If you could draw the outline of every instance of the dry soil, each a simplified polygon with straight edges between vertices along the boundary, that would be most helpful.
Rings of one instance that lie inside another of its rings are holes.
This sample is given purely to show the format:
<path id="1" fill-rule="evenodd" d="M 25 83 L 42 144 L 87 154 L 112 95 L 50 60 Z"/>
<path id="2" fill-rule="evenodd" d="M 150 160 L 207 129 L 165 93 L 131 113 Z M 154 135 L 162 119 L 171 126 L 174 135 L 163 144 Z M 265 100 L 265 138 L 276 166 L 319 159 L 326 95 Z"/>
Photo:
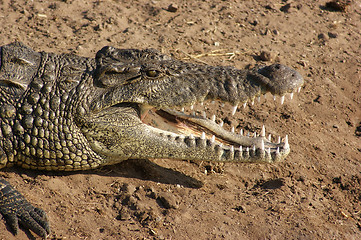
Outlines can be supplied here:
<path id="1" fill-rule="evenodd" d="M 74 53 L 82 56 L 93 57 L 97 51 L 106 45 L 122 48 L 154 48 L 179 59 L 216 65 L 230 65 L 240 68 L 279 62 L 297 69 L 305 77 L 305 85 L 292 101 L 287 100 L 283 106 L 269 96 L 237 113 L 234 117 L 229 117 L 230 106 L 208 107 L 208 114 L 215 113 L 224 121 L 226 128 L 244 129 L 248 132 L 259 131 L 264 124 L 266 131 L 274 136 L 290 136 L 291 153 L 285 162 L 268 165 L 232 163 L 222 164 L 199 163 L 161 159 L 157 160 L 134 160 L 93 171 L 70 173 L 51 173 L 11 168 L 1 170 L 0 175 L 6 178 L 35 205 L 43 208 L 48 214 L 52 229 L 51 239 L 361 239 L 361 18 L 361 1 L 353 1 L 343 12 L 325 7 L 326 1 L 248 0 L 240 1 L 204 0 L 200 1 L 134 0 L 112 0 L 86 1 L 76 0 L 50 1 L 0 0 L 0 46 L 19 40 L 36 50 L 60 53 Z M 4 221 L 0 221 L 0 239 L 32 239 L 31 233 L 21 231 L 16 238 L 7 230 Z"/>

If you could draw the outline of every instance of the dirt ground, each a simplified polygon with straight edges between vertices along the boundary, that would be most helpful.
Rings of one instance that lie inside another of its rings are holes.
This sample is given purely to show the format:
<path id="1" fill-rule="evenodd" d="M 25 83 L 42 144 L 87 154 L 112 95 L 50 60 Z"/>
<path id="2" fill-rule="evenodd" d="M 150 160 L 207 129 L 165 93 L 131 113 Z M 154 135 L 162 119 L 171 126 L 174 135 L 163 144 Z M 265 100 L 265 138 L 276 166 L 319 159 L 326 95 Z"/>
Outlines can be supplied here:
<path id="1" fill-rule="evenodd" d="M 324 7 L 327 1 L 296 0 L 244 1 L 205 0 L 199 1 L 136 0 L 132 1 L 120 0 L 86 1 L 74 0 L 50 1 L 0 0 L 0 45 L 21 41 L 36 50 L 60 53 L 75 53 L 82 56 L 92 57 L 105 45 L 123 48 L 154 48 L 180 59 L 216 65 L 230 65 L 241 68 L 274 62 L 279 62 L 297 69 L 305 77 L 305 84 L 300 93 L 282 106 L 270 96 L 236 113 L 234 117 L 229 117 L 230 105 L 208 109 L 225 122 L 225 128 L 242 128 L 248 131 L 259 131 L 264 123 L 267 132 L 275 136 L 289 135 L 291 152 L 285 162 L 267 165 L 232 163 L 218 164 L 168 160 L 134 160 L 93 171 L 69 173 L 32 171 L 13 168 L 1 170 L 0 175 L 6 178 L 35 205 L 41 207 L 48 213 L 52 230 L 51 239 L 361 239 L 361 1 L 352 1 L 344 12 Z M 16 238 L 7 230 L 4 221 L 0 221 L 0 239 L 32 239 L 31 233 L 21 231 Z M 263 50 L 266 54 L 265 58 L 260 55 Z"/>

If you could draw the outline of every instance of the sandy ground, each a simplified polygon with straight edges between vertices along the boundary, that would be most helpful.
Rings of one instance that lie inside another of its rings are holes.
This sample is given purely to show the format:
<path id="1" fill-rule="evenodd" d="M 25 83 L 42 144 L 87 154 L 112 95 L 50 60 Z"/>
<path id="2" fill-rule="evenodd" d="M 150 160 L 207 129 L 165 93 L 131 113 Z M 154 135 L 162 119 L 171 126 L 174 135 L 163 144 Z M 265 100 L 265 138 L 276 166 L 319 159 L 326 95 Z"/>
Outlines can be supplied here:
<path id="1" fill-rule="evenodd" d="M 78 0 L 44 1 L 0 0 L 0 46 L 18 40 L 36 50 L 60 53 L 74 53 L 92 58 L 98 50 L 107 45 L 123 48 L 154 48 L 180 59 L 218 65 L 230 65 L 240 68 L 273 62 L 279 62 L 297 69 L 305 78 L 305 84 L 300 93 L 282 106 L 270 96 L 256 104 L 236 113 L 234 117 L 227 116 L 231 106 L 209 108 L 209 112 L 217 113 L 219 118 L 224 120 L 228 129 L 232 126 L 250 131 L 259 131 L 264 123 L 267 132 L 275 136 L 290 136 L 291 153 L 285 162 L 269 165 L 253 165 L 236 163 L 216 164 L 168 160 L 135 160 L 89 172 L 63 173 L 49 173 L 12 168 L 1 170 L 0 175 L 5 177 L 33 203 L 43 208 L 48 214 L 52 229 L 51 239 L 361 239 L 361 8 L 361 1 L 355 1 L 343 12 L 325 8 L 326 1 L 280 1 L 228 1 L 216 0 L 190 1 L 144 0 L 128 1 L 124 0 L 82 1 Z M 0 220 L 0 239 L 32 239 L 31 234 L 21 231 L 16 238 L 7 231 L 4 222 Z M 268 61 L 262 61 L 259 54 L 263 51 L 270 54 Z M 167 8 L 172 2 L 175 12 Z"/>

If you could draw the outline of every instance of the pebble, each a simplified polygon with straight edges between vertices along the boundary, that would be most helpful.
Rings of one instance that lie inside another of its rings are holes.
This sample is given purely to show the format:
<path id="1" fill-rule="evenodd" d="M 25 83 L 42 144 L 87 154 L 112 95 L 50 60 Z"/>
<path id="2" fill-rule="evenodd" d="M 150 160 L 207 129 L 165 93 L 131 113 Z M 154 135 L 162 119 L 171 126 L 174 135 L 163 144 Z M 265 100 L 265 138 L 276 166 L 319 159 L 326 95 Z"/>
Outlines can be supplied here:
<path id="1" fill-rule="evenodd" d="M 179 207 L 179 204 L 175 196 L 171 194 L 164 192 L 160 193 L 159 192 L 157 200 L 159 200 L 163 206 L 164 208 L 169 209 L 171 208 L 176 209 Z"/>
<path id="2" fill-rule="evenodd" d="M 337 33 L 329 32 L 328 31 L 328 36 L 331 38 L 337 38 L 338 36 L 338 34 Z"/>
<path id="3" fill-rule="evenodd" d="M 259 56 L 262 61 L 272 61 L 274 58 L 274 54 L 270 53 L 272 52 L 266 51 L 262 51 Z"/>
<path id="4" fill-rule="evenodd" d="M 280 11 L 287 13 L 289 13 L 291 8 L 291 4 L 289 3 L 285 5 L 280 8 Z"/>
<path id="5" fill-rule="evenodd" d="M 178 6 L 177 5 L 172 3 L 172 4 L 169 5 L 167 9 L 167 11 L 172 12 L 176 12 L 178 10 Z"/>

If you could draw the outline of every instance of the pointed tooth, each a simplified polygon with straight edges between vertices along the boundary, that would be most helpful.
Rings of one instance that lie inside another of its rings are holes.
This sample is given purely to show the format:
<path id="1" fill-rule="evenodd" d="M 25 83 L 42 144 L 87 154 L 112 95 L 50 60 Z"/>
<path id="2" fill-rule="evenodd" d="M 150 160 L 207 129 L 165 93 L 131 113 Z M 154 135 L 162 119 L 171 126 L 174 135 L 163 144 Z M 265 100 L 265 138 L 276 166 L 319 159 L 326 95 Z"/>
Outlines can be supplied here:
<path id="1" fill-rule="evenodd" d="M 206 115 L 206 112 L 204 111 L 202 111 L 202 117 L 204 118 L 208 117 Z"/>
<path id="2" fill-rule="evenodd" d="M 262 126 L 261 135 L 263 137 L 265 137 L 265 126 L 264 125 Z"/>
<path id="3" fill-rule="evenodd" d="M 220 127 L 223 127 L 224 123 L 221 119 L 221 122 L 219 124 Z"/>
<path id="4" fill-rule="evenodd" d="M 205 132 L 202 132 L 201 137 L 202 141 L 203 140 L 207 137 L 206 136 Z"/>
<path id="5" fill-rule="evenodd" d="M 254 131 L 253 137 L 256 138 L 257 137 L 257 133 L 255 132 Z"/>
<path id="6" fill-rule="evenodd" d="M 184 112 L 185 108 L 183 106 L 181 109 L 181 112 Z"/>
<path id="7" fill-rule="evenodd" d="M 290 92 L 290 100 L 292 100 L 294 95 L 293 91 L 291 94 Z"/>
<path id="8" fill-rule="evenodd" d="M 276 101 L 276 95 L 273 95 L 273 100 Z"/>
<path id="9" fill-rule="evenodd" d="M 234 133 L 235 131 L 234 125 L 231 129 L 231 132 Z"/>
<path id="10" fill-rule="evenodd" d="M 216 119 L 216 116 L 214 115 L 212 115 L 211 119 L 214 123 Z"/>
<path id="11" fill-rule="evenodd" d="M 261 96 L 258 96 L 257 101 L 260 102 L 261 100 Z"/>
<path id="12" fill-rule="evenodd" d="M 300 94 L 301 88 L 300 86 L 297 90 L 298 94 L 299 92 Z"/>
<path id="13" fill-rule="evenodd" d="M 201 102 L 200 105 L 203 106 L 204 104 L 204 102 Z"/>
<path id="14" fill-rule="evenodd" d="M 223 148 L 223 143 L 220 143 L 219 146 L 221 148 Z"/>
<path id="15" fill-rule="evenodd" d="M 232 145 L 230 149 L 231 152 L 234 152 L 234 146 Z"/>
<path id="16" fill-rule="evenodd" d="M 194 105 L 192 104 L 190 107 L 191 111 L 192 110 L 194 109 Z"/>
<path id="17" fill-rule="evenodd" d="M 281 138 L 282 137 L 278 136 L 277 144 L 280 143 L 281 143 Z"/>
<path id="18" fill-rule="evenodd" d="M 240 130 L 240 135 L 243 136 L 243 129 Z"/>
<path id="19" fill-rule="evenodd" d="M 215 135 L 212 135 L 211 140 L 210 139 L 211 143 L 213 143 L 215 142 Z"/>
<path id="20" fill-rule="evenodd" d="M 284 94 L 282 97 L 281 95 L 281 102 L 280 100 L 281 105 L 283 105 L 285 98 Z"/>
<path id="21" fill-rule="evenodd" d="M 247 146 L 246 151 L 249 152 L 249 147 L 248 148 Z"/>
<path id="22" fill-rule="evenodd" d="M 190 139 L 194 139 L 194 135 L 192 134 L 190 134 L 189 137 Z"/>
<path id="23" fill-rule="evenodd" d="M 243 149 L 242 145 L 240 145 L 239 150 L 241 153 L 243 150 Z"/>
<path id="24" fill-rule="evenodd" d="M 279 148 L 280 147 L 277 147 L 276 154 L 279 154 L 280 153 Z"/>
<path id="25" fill-rule="evenodd" d="M 268 140 L 271 141 L 272 137 L 270 133 L 268 136 Z"/>
<path id="26" fill-rule="evenodd" d="M 251 104 L 253 107 L 254 103 L 254 99 L 253 98 Z"/>
<path id="27" fill-rule="evenodd" d="M 263 138 L 261 141 L 261 150 L 264 151 L 265 147 Z"/>
<path id="28" fill-rule="evenodd" d="M 232 115 L 234 115 L 236 113 L 238 105 L 236 105 L 232 107 Z"/>
<path id="29" fill-rule="evenodd" d="M 253 151 L 256 151 L 256 147 L 257 146 L 253 145 Z"/>
<path id="30" fill-rule="evenodd" d="M 286 135 L 284 141 L 284 149 L 288 149 L 289 147 L 288 139 L 288 135 Z"/>
<path id="31" fill-rule="evenodd" d="M 269 148 L 267 148 L 267 153 L 270 154 L 271 153 L 271 149 Z"/>
<path id="32" fill-rule="evenodd" d="M 247 102 L 243 103 L 243 108 L 246 108 L 247 104 Z"/>

